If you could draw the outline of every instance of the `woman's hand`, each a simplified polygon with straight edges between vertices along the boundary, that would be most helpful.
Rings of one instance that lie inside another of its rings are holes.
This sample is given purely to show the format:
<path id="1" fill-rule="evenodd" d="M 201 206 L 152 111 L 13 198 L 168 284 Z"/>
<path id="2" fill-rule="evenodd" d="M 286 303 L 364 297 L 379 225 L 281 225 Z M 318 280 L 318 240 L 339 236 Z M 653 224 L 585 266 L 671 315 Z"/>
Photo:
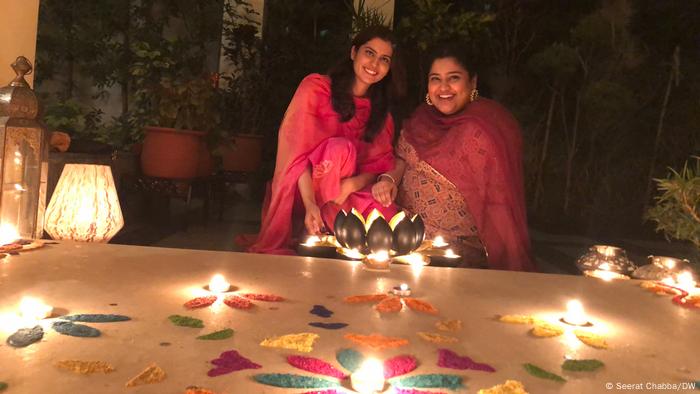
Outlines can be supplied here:
<path id="1" fill-rule="evenodd" d="M 304 208 L 306 208 L 304 223 L 308 233 L 311 235 L 320 235 L 321 230 L 324 225 L 320 210 L 317 204 L 310 204 Z"/>
<path id="2" fill-rule="evenodd" d="M 343 178 L 340 183 L 340 192 L 338 196 L 333 201 L 337 204 L 342 206 L 350 194 L 356 191 L 356 187 L 355 183 L 354 178 Z"/>
<path id="3" fill-rule="evenodd" d="M 397 193 L 397 188 L 395 183 L 391 180 L 386 177 L 380 177 L 377 183 L 373 185 L 371 190 L 374 198 L 377 201 L 385 207 L 389 206 L 393 202 L 396 197 Z"/>

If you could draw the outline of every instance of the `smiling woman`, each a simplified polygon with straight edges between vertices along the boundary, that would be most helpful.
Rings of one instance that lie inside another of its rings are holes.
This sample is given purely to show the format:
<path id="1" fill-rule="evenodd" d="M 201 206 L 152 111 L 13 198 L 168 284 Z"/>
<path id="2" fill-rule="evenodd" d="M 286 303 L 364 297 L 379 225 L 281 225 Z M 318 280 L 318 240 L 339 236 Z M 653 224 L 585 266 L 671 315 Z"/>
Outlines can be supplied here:
<path id="1" fill-rule="evenodd" d="M 402 182 L 398 187 L 398 204 L 407 210 L 422 216 L 426 226 L 426 237 L 443 236 L 464 258 L 462 266 L 486 266 L 490 268 L 516 270 L 535 270 L 530 256 L 522 176 L 522 144 L 519 126 L 507 110 L 494 101 L 478 97 L 476 71 L 460 48 L 452 45 L 438 47 L 434 53 L 428 77 L 428 90 L 425 104 L 419 107 L 405 124 L 397 149 L 398 163 L 392 177 Z"/>
<path id="2" fill-rule="evenodd" d="M 394 204 L 380 204 L 373 195 L 372 188 L 378 180 L 388 182 L 379 175 L 394 169 L 393 142 L 394 124 L 388 109 L 392 98 L 403 93 L 403 74 L 398 61 L 393 35 L 387 27 L 375 26 L 361 31 L 354 39 L 346 58 L 331 69 L 328 76 L 311 74 L 301 82 L 286 112 L 280 128 L 275 173 L 263 207 L 261 230 L 258 238 L 248 251 L 261 253 L 290 254 L 304 229 L 310 234 L 320 234 L 324 228 L 332 229 L 334 219 L 341 208 L 348 211 L 353 207 L 365 215 L 376 207 L 388 218 L 397 212 Z M 247 241 L 239 238 L 239 244 Z"/>

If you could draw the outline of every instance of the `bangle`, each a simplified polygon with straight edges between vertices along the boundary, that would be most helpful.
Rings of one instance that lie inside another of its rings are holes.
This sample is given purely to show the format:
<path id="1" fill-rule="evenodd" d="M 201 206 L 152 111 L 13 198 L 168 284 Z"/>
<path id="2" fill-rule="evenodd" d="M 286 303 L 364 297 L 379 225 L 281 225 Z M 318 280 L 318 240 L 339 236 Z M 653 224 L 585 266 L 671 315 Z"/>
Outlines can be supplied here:
<path id="1" fill-rule="evenodd" d="M 396 179 L 395 181 L 394 177 L 387 173 L 383 173 L 378 176 L 378 179 L 382 177 L 386 177 L 390 179 L 393 184 L 396 184 Z"/>

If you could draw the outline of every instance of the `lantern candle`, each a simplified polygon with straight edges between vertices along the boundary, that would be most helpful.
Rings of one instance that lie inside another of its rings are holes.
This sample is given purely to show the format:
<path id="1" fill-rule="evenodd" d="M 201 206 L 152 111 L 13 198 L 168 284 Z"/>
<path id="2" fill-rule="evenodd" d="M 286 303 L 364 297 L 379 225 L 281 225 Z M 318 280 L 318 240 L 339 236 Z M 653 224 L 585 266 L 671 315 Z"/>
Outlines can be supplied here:
<path id="1" fill-rule="evenodd" d="M 19 312 L 22 317 L 27 320 L 36 321 L 43 319 L 50 316 L 53 310 L 53 307 L 45 304 L 39 299 L 31 297 L 23 297 L 19 305 Z"/>
<path id="2" fill-rule="evenodd" d="M 379 360 L 373 359 L 366 359 L 358 370 L 351 375 L 351 384 L 354 391 L 363 394 L 372 394 L 382 392 L 385 384 L 383 364 Z"/>
<path id="3" fill-rule="evenodd" d="M 411 289 L 406 283 L 402 283 L 400 286 L 396 286 L 392 289 L 392 293 L 397 296 L 406 297 L 411 295 Z"/>
<path id="4" fill-rule="evenodd" d="M 355 248 L 351 249 L 346 248 L 342 248 L 340 251 L 341 254 L 346 257 L 350 259 L 356 260 L 360 260 L 364 258 L 365 256 L 359 250 Z"/>
<path id="5" fill-rule="evenodd" d="M 12 226 L 8 224 L 2 224 L 0 227 L 0 246 L 10 244 L 15 242 L 20 239 L 20 237 L 16 229 Z"/>
<path id="6" fill-rule="evenodd" d="M 230 287 L 230 283 L 226 281 L 223 275 L 219 274 L 215 274 L 212 278 L 208 286 L 210 291 L 214 293 L 223 293 L 229 291 Z"/>
<path id="7" fill-rule="evenodd" d="M 388 251 L 378 251 L 380 252 L 370 254 L 366 256 L 365 261 L 366 266 L 373 269 L 388 269 L 391 262 Z"/>
<path id="8" fill-rule="evenodd" d="M 432 247 L 436 248 L 440 248 L 448 246 L 448 243 L 445 242 L 443 237 L 441 236 L 437 236 L 433 239 L 432 243 Z"/>
<path id="9" fill-rule="evenodd" d="M 577 300 L 572 300 L 567 303 L 567 311 L 565 316 L 561 319 L 564 323 L 575 326 L 587 326 L 591 324 L 585 314 L 583 306 L 581 302 Z"/>

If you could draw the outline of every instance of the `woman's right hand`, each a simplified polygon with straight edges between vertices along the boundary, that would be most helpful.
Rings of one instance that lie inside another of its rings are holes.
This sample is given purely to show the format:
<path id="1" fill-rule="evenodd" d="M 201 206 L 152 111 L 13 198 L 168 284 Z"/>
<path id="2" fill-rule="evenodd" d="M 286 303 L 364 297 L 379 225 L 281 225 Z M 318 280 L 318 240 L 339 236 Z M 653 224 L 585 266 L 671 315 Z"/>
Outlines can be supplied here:
<path id="1" fill-rule="evenodd" d="M 379 181 L 373 185 L 371 190 L 373 196 L 375 200 L 379 202 L 382 206 L 387 207 L 393 202 L 397 194 L 397 189 L 396 185 L 393 181 L 385 179 L 384 177 L 381 177 Z"/>
<path id="2" fill-rule="evenodd" d="M 311 235 L 319 235 L 323 226 L 324 226 L 322 217 L 321 216 L 320 208 L 315 204 L 308 204 L 311 206 L 305 206 L 306 210 L 304 222 L 307 232 Z"/>

